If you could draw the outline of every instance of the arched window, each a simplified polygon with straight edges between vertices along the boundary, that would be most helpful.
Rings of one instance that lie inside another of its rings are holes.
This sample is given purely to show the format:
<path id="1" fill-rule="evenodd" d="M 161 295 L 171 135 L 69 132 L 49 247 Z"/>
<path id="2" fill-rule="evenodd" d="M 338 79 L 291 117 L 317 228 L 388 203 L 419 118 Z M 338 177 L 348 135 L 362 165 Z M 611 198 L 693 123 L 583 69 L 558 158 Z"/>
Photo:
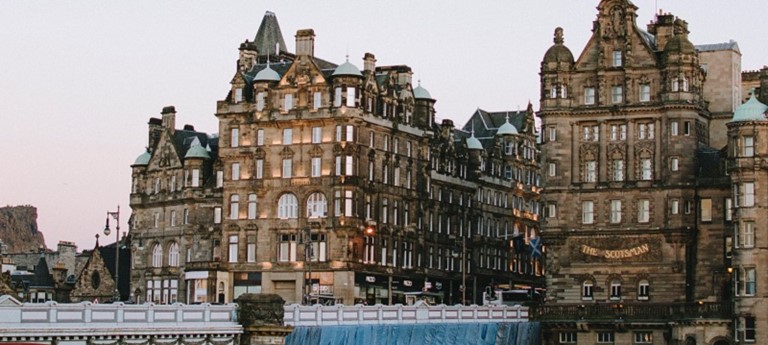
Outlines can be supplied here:
<path id="1" fill-rule="evenodd" d="M 239 195 L 235 194 L 230 196 L 230 219 L 234 220 L 238 219 L 239 207 Z"/>
<path id="2" fill-rule="evenodd" d="M 283 219 L 293 219 L 298 217 L 298 204 L 297 199 L 295 195 L 291 193 L 286 193 L 281 196 L 278 202 L 278 218 Z"/>
<path id="3" fill-rule="evenodd" d="M 582 300 L 592 300 L 593 298 L 593 283 L 591 280 L 587 280 L 582 283 Z"/>
<path id="4" fill-rule="evenodd" d="M 316 192 L 316 193 L 311 194 L 307 200 L 307 218 L 322 218 L 326 217 L 327 213 L 327 200 L 324 194 Z"/>
<path id="5" fill-rule="evenodd" d="M 638 300 L 648 300 L 650 295 L 650 284 L 648 280 L 642 279 L 644 280 L 640 280 L 638 284 L 637 297 Z"/>
<path id="6" fill-rule="evenodd" d="M 257 217 L 257 195 L 255 194 L 249 194 L 248 197 L 248 219 L 256 219 Z"/>
<path id="7" fill-rule="evenodd" d="M 610 299 L 613 300 L 620 300 L 621 298 L 621 283 L 622 282 L 617 279 L 615 279 L 611 281 L 610 286 Z"/>
<path id="8" fill-rule="evenodd" d="M 160 244 L 155 244 L 152 249 L 152 267 L 162 267 L 163 250 Z"/>
<path id="9" fill-rule="evenodd" d="M 173 267 L 179 267 L 179 247 L 178 243 L 174 242 L 169 245 L 168 250 L 168 266 Z"/>

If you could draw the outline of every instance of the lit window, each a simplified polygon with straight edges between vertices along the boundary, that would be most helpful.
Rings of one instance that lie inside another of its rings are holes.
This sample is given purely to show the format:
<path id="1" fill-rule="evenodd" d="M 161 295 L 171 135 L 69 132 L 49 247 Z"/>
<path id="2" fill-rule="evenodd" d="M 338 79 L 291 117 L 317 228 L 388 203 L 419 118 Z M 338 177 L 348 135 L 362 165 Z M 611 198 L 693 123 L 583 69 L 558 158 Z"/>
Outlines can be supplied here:
<path id="1" fill-rule="evenodd" d="M 292 133 L 292 129 L 290 128 L 287 128 L 283 129 L 283 135 L 282 144 L 285 145 L 291 145 L 293 142 Z"/>
<path id="2" fill-rule="evenodd" d="M 622 286 L 620 281 L 618 280 L 612 280 L 610 284 L 610 299 L 613 300 L 620 300 L 622 295 L 621 294 L 621 288 Z"/>
<path id="3" fill-rule="evenodd" d="M 297 218 L 298 214 L 298 204 L 297 199 L 295 195 L 291 193 L 287 193 L 282 195 L 279 199 L 278 204 L 278 218 L 283 219 L 293 219 Z"/>
<path id="4" fill-rule="evenodd" d="M 229 236 L 228 258 L 230 263 L 234 263 L 238 262 L 238 241 L 239 239 L 237 235 L 231 235 L 233 236 Z"/>
<path id="5" fill-rule="evenodd" d="M 650 202 L 651 201 L 643 199 L 645 200 L 639 200 L 638 203 L 638 222 L 641 223 L 645 223 L 649 222 L 650 218 Z"/>
<path id="6" fill-rule="evenodd" d="M 700 202 L 700 207 L 701 221 L 704 222 L 711 222 L 712 220 L 712 199 L 707 198 L 703 198 Z"/>
<path id="7" fill-rule="evenodd" d="M 650 285 L 648 281 L 646 280 L 641 280 L 638 284 L 638 290 L 637 294 L 638 300 L 648 300 L 650 296 Z"/>
<path id="8" fill-rule="evenodd" d="M 588 87 L 584 89 L 584 104 L 587 105 L 594 105 L 595 103 L 595 88 L 591 87 Z"/>
<path id="9" fill-rule="evenodd" d="M 585 224 L 593 224 L 594 222 L 594 202 L 592 201 L 583 201 L 582 204 L 582 223 Z"/>

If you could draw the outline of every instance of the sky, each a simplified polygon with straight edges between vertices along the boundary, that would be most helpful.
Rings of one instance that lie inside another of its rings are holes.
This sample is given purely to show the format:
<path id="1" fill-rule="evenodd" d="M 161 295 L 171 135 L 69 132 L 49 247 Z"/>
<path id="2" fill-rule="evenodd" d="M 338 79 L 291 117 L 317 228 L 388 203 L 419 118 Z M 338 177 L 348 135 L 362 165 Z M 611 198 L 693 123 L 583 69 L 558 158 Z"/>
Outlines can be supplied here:
<path id="1" fill-rule="evenodd" d="M 539 65 L 552 40 L 555 27 L 564 27 L 565 43 L 577 57 L 589 39 L 599 0 L 487 0 L 479 1 L 411 0 L 367 1 L 342 0 L 246 1 L 125 1 L 67 0 L 59 1 L 0 1 L 0 128 L 3 152 L 0 156 L 0 205 L 32 205 L 38 208 L 38 229 L 44 233 L 48 248 L 54 248 L 59 241 L 74 241 L 80 250 L 93 248 L 95 235 L 102 232 L 107 212 L 120 208 L 120 223 L 123 234 L 128 230 L 131 165 L 147 145 L 147 124 L 149 117 L 159 117 L 163 106 L 174 105 L 177 111 L 177 128 L 190 123 L 198 130 L 215 134 L 218 125 L 214 115 L 216 102 L 225 97 L 236 68 L 239 43 L 254 37 L 265 11 L 275 12 L 289 51 L 295 51 L 294 36 L 298 29 L 315 29 L 315 56 L 341 64 L 347 56 L 360 69 L 365 52 L 375 53 L 379 65 L 409 64 L 415 76 L 436 100 L 437 120 L 451 119 L 460 127 L 477 108 L 493 111 L 524 109 L 530 100 L 538 110 Z M 688 20 L 693 44 L 720 43 L 736 39 L 741 49 L 743 70 L 756 70 L 768 63 L 768 46 L 765 42 L 764 14 L 768 8 L 766 0 L 740 0 L 736 3 L 719 0 L 632 0 L 639 8 L 638 26 L 645 28 L 659 8 Z"/>

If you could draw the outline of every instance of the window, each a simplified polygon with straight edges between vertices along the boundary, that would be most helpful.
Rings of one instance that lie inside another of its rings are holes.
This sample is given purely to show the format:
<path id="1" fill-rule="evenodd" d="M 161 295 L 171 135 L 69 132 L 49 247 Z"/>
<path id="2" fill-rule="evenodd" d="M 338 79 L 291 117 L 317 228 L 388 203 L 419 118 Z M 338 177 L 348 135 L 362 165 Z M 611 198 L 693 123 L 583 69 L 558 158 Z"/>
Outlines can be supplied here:
<path id="1" fill-rule="evenodd" d="M 649 331 L 637 331 L 639 332 L 634 332 L 634 343 L 637 344 L 652 344 L 653 342 L 653 333 Z"/>
<path id="2" fill-rule="evenodd" d="M 216 171 L 216 188 L 222 188 L 223 186 L 223 175 L 224 177 L 223 171 Z"/>
<path id="3" fill-rule="evenodd" d="M 547 205 L 547 217 L 553 218 L 557 216 L 557 207 L 555 203 L 550 203 L 548 204 Z"/>
<path id="4" fill-rule="evenodd" d="M 288 111 L 292 109 L 293 107 L 293 95 L 291 94 L 286 94 L 284 98 L 284 111 Z"/>
<path id="5" fill-rule="evenodd" d="M 613 171 L 612 178 L 613 176 L 613 181 L 618 182 L 623 181 L 624 179 L 624 161 L 620 159 L 617 159 L 612 161 L 613 167 Z"/>
<path id="6" fill-rule="evenodd" d="M 641 280 L 638 284 L 638 289 L 637 296 L 638 300 L 648 300 L 650 296 L 650 285 L 648 281 L 646 280 Z"/>
<path id="7" fill-rule="evenodd" d="M 337 87 L 336 89 L 335 87 L 334 102 L 334 107 L 339 107 L 341 106 L 342 96 L 342 89 L 341 87 Z"/>
<path id="8" fill-rule="evenodd" d="M 264 163 L 263 159 L 257 159 L 255 163 L 255 178 L 258 179 L 262 179 L 263 177 L 263 169 Z"/>
<path id="9" fill-rule="evenodd" d="M 743 318 L 743 339 L 747 342 L 755 342 L 756 338 L 756 318 L 753 316 L 747 316 Z"/>
<path id="10" fill-rule="evenodd" d="M 679 200 L 675 199 L 672 199 L 670 203 L 670 212 L 672 215 L 676 215 L 679 214 Z"/>
<path id="11" fill-rule="evenodd" d="M 292 159 L 290 158 L 286 158 L 282 160 L 282 177 L 285 178 L 291 178 L 292 176 Z"/>
<path id="12" fill-rule="evenodd" d="M 740 236 L 737 236 L 737 246 L 743 248 L 753 248 L 755 243 L 755 237 L 754 222 L 750 221 L 744 221 L 741 225 L 741 232 Z"/>
<path id="13" fill-rule="evenodd" d="M 559 335 L 559 343 L 562 344 L 576 344 L 577 342 L 577 333 L 575 332 L 560 332 Z"/>
<path id="14" fill-rule="evenodd" d="M 248 213 L 247 215 L 248 219 L 256 219 L 257 217 L 257 195 L 255 194 L 249 194 L 248 197 Z"/>
<path id="15" fill-rule="evenodd" d="M 582 204 L 582 224 L 593 224 L 594 222 L 594 202 L 592 201 L 583 201 Z"/>
<path id="16" fill-rule="evenodd" d="M 639 179 L 646 181 L 650 181 L 652 178 L 652 162 L 650 158 L 644 158 L 642 159 L 641 160 L 641 178 Z"/>
<path id="17" fill-rule="evenodd" d="M 740 206 L 743 207 L 753 207 L 755 202 L 755 198 L 754 183 L 750 182 L 742 184 L 743 193 L 743 197 L 742 202 Z"/>
<path id="18" fill-rule="evenodd" d="M 692 202 L 690 200 L 686 200 L 684 204 L 684 212 L 685 214 L 689 214 L 692 212 L 693 208 Z"/>
<path id="19" fill-rule="evenodd" d="M 180 254 L 179 245 L 175 242 L 174 242 L 169 245 L 168 261 L 168 265 L 171 267 L 179 267 L 179 252 Z"/>
<path id="20" fill-rule="evenodd" d="M 610 284 L 610 299 L 613 300 L 620 300 L 621 298 L 621 282 L 618 280 L 612 280 Z"/>
<path id="21" fill-rule="evenodd" d="M 257 145 L 259 146 L 263 146 L 264 144 L 264 129 L 258 129 L 257 132 Z"/>
<path id="22" fill-rule="evenodd" d="M 670 167 L 671 171 L 676 172 L 679 170 L 679 159 L 677 158 L 671 158 Z"/>
<path id="23" fill-rule="evenodd" d="M 292 128 L 287 128 L 283 129 L 282 141 L 282 145 L 291 145 L 293 142 L 292 132 Z"/>
<path id="24" fill-rule="evenodd" d="M 552 126 L 551 126 L 549 127 L 548 128 L 548 140 L 551 142 L 553 142 L 557 140 L 557 132 L 556 127 Z"/>
<path id="25" fill-rule="evenodd" d="M 297 199 L 295 195 L 291 193 L 287 193 L 282 195 L 279 199 L 278 204 L 278 218 L 283 219 L 293 219 L 297 218 L 298 214 L 298 204 Z"/>
<path id="26" fill-rule="evenodd" d="M 745 157 L 753 157 L 754 155 L 754 137 L 750 136 L 746 136 L 744 137 L 743 138 L 743 149 L 742 156 Z"/>
<path id="27" fill-rule="evenodd" d="M 311 194 L 307 200 L 307 218 L 322 218 L 326 217 L 327 213 L 327 200 L 324 194 L 315 192 Z"/>
<path id="28" fill-rule="evenodd" d="M 622 219 L 622 201 L 620 200 L 611 200 L 611 215 L 610 219 L 612 224 L 616 224 L 621 223 Z"/>
<path id="29" fill-rule="evenodd" d="M 185 208 L 183 211 L 183 224 L 185 224 L 186 225 L 190 223 L 189 218 L 189 210 Z"/>
<path id="30" fill-rule="evenodd" d="M 234 96 L 234 103 L 237 103 L 242 102 L 243 96 L 243 89 L 241 88 L 237 88 L 233 91 L 235 91 Z"/>
<path id="31" fill-rule="evenodd" d="M 222 215 L 222 211 L 221 207 L 215 207 L 214 210 L 214 224 L 220 224 L 221 222 Z"/>
<path id="32" fill-rule="evenodd" d="M 199 187 L 200 185 L 200 170 L 198 169 L 192 169 L 192 177 L 191 186 L 194 187 Z"/>
<path id="33" fill-rule="evenodd" d="M 651 88 L 649 84 L 643 84 L 641 85 L 640 86 L 640 93 L 639 98 L 640 102 L 649 102 L 651 97 Z"/>
<path id="34" fill-rule="evenodd" d="M 700 202 L 700 207 L 701 221 L 704 222 L 711 222 L 712 220 L 712 199 L 708 198 L 703 198 Z"/>
<path id="35" fill-rule="evenodd" d="M 312 130 L 312 143 L 314 144 L 318 144 L 322 142 L 322 127 L 313 127 Z"/>
<path id="36" fill-rule="evenodd" d="M 349 217 L 353 216 L 353 192 L 348 190 L 344 191 L 342 198 L 342 191 L 336 191 L 334 195 L 335 197 L 335 214 L 341 216 L 345 216 Z M 382 223 L 387 223 L 386 214 L 382 217 Z M 384 204 L 386 204 L 386 199 L 384 199 Z"/>
<path id="37" fill-rule="evenodd" d="M 684 124 L 684 134 L 685 136 L 689 136 L 691 133 L 691 122 L 689 121 L 685 121 Z"/>
<path id="38" fill-rule="evenodd" d="M 154 228 L 158 228 L 160 224 L 160 213 L 155 212 L 153 216 L 153 224 Z"/>
<path id="39" fill-rule="evenodd" d="M 257 111 L 263 111 L 265 107 L 265 93 L 263 92 L 259 92 L 257 95 L 257 102 L 256 107 Z"/>
<path id="40" fill-rule="evenodd" d="M 744 271 L 745 282 L 744 287 L 744 296 L 754 296 L 756 292 L 756 272 L 755 268 L 745 268 Z"/>
<path id="41" fill-rule="evenodd" d="M 613 86 L 612 89 L 612 102 L 613 104 L 617 104 L 623 102 L 623 87 L 619 86 Z"/>
<path id="42" fill-rule="evenodd" d="M 234 263 L 238 262 L 238 241 L 239 239 L 237 235 L 230 235 L 229 238 L 228 255 L 228 259 L 230 263 Z"/>
<path id="43" fill-rule="evenodd" d="M 597 180 L 597 166 L 596 161 L 592 160 L 591 161 L 587 161 L 585 164 L 585 182 L 596 182 Z"/>
<path id="44" fill-rule="evenodd" d="M 239 129 L 237 128 L 232 128 L 231 131 L 231 147 L 235 148 L 239 146 Z"/>
<path id="45" fill-rule="evenodd" d="M 175 210 L 173 210 L 170 212 L 171 218 L 171 226 L 176 226 L 177 224 L 177 214 Z"/>
<path id="46" fill-rule="evenodd" d="M 230 198 L 230 216 L 229 218 L 233 220 L 237 220 L 238 219 L 239 211 L 239 195 L 235 194 L 232 194 Z"/>
<path id="47" fill-rule="evenodd" d="M 409 141 L 407 141 L 406 144 L 406 153 L 407 157 L 411 158 L 412 156 L 412 143 Z"/>
<path id="48" fill-rule="evenodd" d="M 593 283 L 590 281 L 584 281 L 582 285 L 582 300 L 592 300 L 593 298 Z"/>
<path id="49" fill-rule="evenodd" d="M 549 163 L 548 166 L 548 174 L 551 178 L 552 177 L 556 176 L 557 171 L 556 167 L 556 163 Z"/>
<path id="50" fill-rule="evenodd" d="M 645 199 L 638 201 L 638 222 L 641 223 L 645 223 L 649 222 L 650 218 L 650 201 Z"/>
<path id="51" fill-rule="evenodd" d="M 593 87 L 586 87 L 584 90 L 584 104 L 587 105 L 594 105 L 595 103 L 595 88 Z"/>
<path id="52" fill-rule="evenodd" d="M 254 235 L 251 235 L 247 236 L 247 252 L 246 254 L 247 258 L 247 262 L 252 263 L 252 262 L 256 262 L 256 251 L 257 237 Z"/>
<path id="53" fill-rule="evenodd" d="M 725 198 L 724 203 L 724 221 L 729 222 L 733 220 L 733 199 L 729 198 Z"/>
<path id="54" fill-rule="evenodd" d="M 355 107 L 356 97 L 356 89 L 353 87 L 348 87 L 347 90 L 346 106 L 351 107 Z"/>
<path id="55" fill-rule="evenodd" d="M 622 56 L 622 52 L 617 50 L 615 51 L 613 51 L 612 58 L 612 66 L 615 67 L 619 67 L 623 66 Z"/>
<path id="56" fill-rule="evenodd" d="M 364 236 L 364 250 L 363 263 L 375 263 L 375 237 L 371 236 Z"/>
<path id="57" fill-rule="evenodd" d="M 679 124 L 677 121 L 673 121 L 670 125 L 670 131 L 672 136 L 678 136 L 679 134 Z"/>
<path id="58" fill-rule="evenodd" d="M 283 262 L 296 262 L 296 234 L 280 234 L 278 241 L 278 261 Z"/>
<path id="59" fill-rule="evenodd" d="M 311 248 L 310 257 L 311 261 L 316 262 L 323 262 L 327 261 L 327 240 L 325 234 L 310 234 L 310 242 Z"/>
<path id="60" fill-rule="evenodd" d="M 240 164 L 238 163 L 232 163 L 231 168 L 231 179 L 232 181 L 236 181 L 240 179 Z"/>
<path id="61" fill-rule="evenodd" d="M 153 247 L 152 252 L 152 267 L 162 267 L 163 250 L 161 246 L 161 245 L 156 243 Z"/>
<path id="62" fill-rule="evenodd" d="M 321 170 L 322 158 L 320 157 L 312 157 L 311 160 L 311 177 L 320 177 L 321 175 Z"/>
<path id="63" fill-rule="evenodd" d="M 313 108 L 314 110 L 318 110 L 321 106 L 322 102 L 322 96 L 321 92 L 315 92 L 313 98 Z"/>

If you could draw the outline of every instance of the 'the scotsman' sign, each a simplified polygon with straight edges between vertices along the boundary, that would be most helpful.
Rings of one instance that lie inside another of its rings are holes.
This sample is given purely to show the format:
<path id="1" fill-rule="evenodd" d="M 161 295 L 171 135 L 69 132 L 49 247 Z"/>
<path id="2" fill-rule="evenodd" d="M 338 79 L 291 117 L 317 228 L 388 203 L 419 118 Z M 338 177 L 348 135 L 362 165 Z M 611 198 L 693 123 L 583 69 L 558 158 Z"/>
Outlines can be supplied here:
<path id="1" fill-rule="evenodd" d="M 620 259 L 633 257 L 645 254 L 650 252 L 650 246 L 646 243 L 632 248 L 627 249 L 607 250 L 591 247 L 587 245 L 581 245 L 581 253 L 592 256 L 601 257 L 608 259 Z"/>

